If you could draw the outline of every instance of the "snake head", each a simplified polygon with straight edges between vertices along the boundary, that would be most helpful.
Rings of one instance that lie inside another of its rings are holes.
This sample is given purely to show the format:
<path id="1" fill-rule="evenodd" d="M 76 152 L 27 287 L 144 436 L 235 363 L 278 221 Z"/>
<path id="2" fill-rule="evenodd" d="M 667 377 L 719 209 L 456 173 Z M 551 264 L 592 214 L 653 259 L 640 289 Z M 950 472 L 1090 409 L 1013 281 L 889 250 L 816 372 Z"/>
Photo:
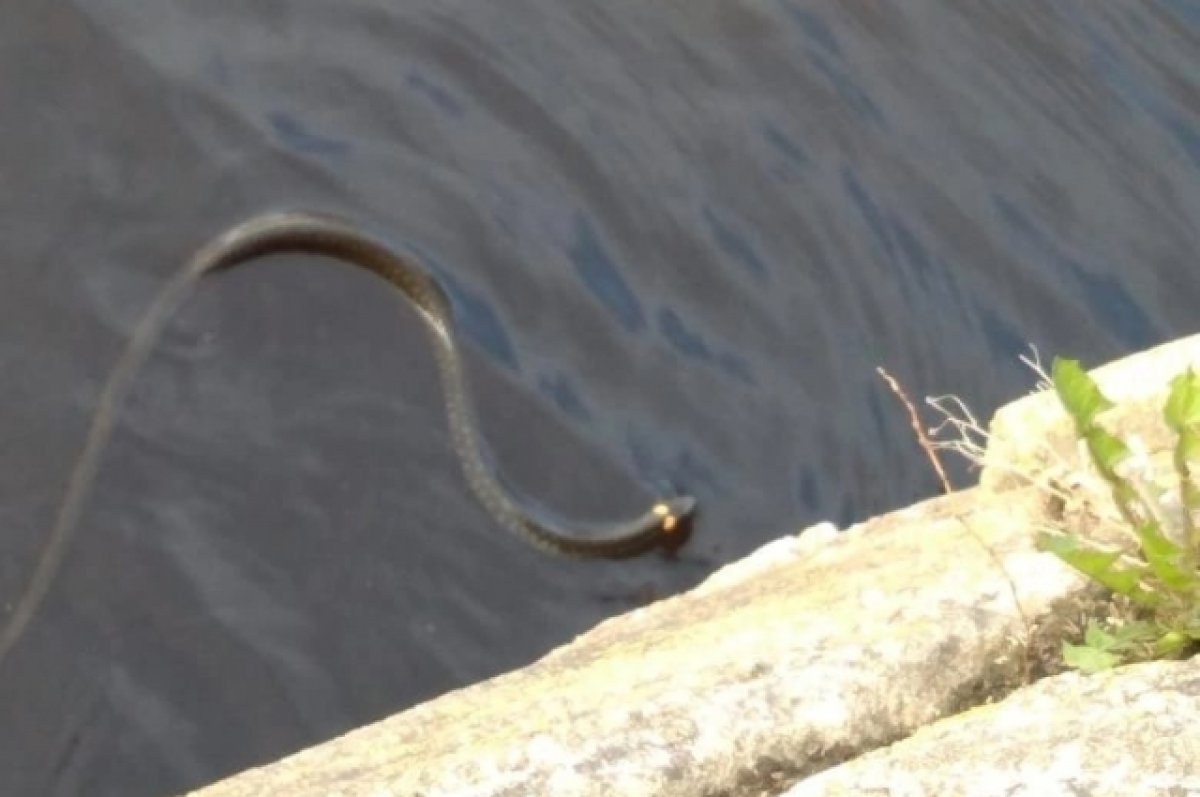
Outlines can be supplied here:
<path id="1" fill-rule="evenodd" d="M 669 552 L 673 552 L 682 546 L 691 535 L 691 525 L 697 503 L 694 497 L 683 495 L 661 499 L 652 509 L 653 513 L 659 517 L 660 545 Z"/>

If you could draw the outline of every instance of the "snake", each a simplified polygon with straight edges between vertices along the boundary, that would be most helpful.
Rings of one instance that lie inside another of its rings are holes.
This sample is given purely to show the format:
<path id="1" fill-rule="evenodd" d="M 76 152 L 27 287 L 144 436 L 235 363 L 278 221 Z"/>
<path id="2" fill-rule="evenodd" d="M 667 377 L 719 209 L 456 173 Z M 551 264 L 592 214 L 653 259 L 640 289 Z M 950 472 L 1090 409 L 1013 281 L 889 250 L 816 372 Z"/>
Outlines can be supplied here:
<path id="1" fill-rule="evenodd" d="M 0 662 L 17 642 L 50 587 L 81 514 L 119 410 L 136 375 L 172 315 L 201 277 L 271 255 L 302 254 L 322 256 L 372 272 L 395 288 L 417 312 L 427 330 L 441 381 L 451 442 L 468 485 L 480 503 L 497 522 L 539 548 L 552 553 L 575 558 L 619 559 L 640 555 L 657 547 L 678 548 L 697 501 L 686 494 L 657 499 L 643 514 L 630 520 L 590 526 L 576 522 L 571 529 L 556 521 L 534 517 L 487 464 L 457 340 L 449 295 L 432 273 L 419 262 L 339 217 L 308 211 L 267 212 L 237 224 L 202 246 L 162 288 L 138 323 L 100 393 L 85 442 L 75 462 L 45 546 L 21 598 L 0 635 Z"/>

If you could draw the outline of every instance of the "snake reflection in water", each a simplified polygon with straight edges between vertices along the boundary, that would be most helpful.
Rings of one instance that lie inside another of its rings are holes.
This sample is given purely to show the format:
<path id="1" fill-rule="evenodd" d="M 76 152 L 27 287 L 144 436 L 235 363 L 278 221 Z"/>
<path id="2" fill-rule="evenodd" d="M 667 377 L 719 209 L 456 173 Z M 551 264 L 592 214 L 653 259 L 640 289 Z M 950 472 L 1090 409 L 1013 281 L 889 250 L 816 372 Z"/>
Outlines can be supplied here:
<path id="1" fill-rule="evenodd" d="M 195 282 L 204 275 L 271 254 L 304 253 L 326 256 L 367 270 L 385 279 L 405 296 L 417 310 L 430 335 L 443 387 L 451 440 L 470 488 L 492 516 L 501 524 L 542 549 L 568 556 L 588 558 L 620 558 L 638 555 L 658 546 L 677 547 L 686 535 L 685 526 L 695 510 L 695 500 L 688 495 L 662 499 L 634 520 L 601 526 L 593 536 L 580 537 L 547 521 L 535 519 L 522 507 L 484 463 L 455 334 L 449 298 L 433 276 L 413 260 L 338 218 L 307 212 L 267 213 L 235 226 L 199 250 L 167 284 L 144 315 L 103 388 L 86 441 L 72 471 L 64 498 L 32 577 L 0 637 L 0 662 L 8 654 L 37 610 L 61 562 L 98 468 L 104 444 L 110 437 L 119 405 L 167 321 Z"/>

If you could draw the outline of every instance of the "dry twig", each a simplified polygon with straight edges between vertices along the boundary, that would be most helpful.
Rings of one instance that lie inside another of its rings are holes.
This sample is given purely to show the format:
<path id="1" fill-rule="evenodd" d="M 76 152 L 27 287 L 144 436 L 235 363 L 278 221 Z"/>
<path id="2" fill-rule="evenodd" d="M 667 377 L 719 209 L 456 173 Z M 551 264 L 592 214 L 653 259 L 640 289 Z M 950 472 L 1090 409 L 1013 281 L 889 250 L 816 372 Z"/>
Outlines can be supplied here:
<path id="1" fill-rule="evenodd" d="M 877 372 L 886 382 L 905 407 L 909 415 L 911 426 L 921 447 L 929 459 L 939 479 L 946 494 L 951 494 L 954 490 L 942 466 L 935 447 L 928 437 L 921 425 L 919 417 L 913 404 L 895 379 L 882 367 L 876 367 Z"/>

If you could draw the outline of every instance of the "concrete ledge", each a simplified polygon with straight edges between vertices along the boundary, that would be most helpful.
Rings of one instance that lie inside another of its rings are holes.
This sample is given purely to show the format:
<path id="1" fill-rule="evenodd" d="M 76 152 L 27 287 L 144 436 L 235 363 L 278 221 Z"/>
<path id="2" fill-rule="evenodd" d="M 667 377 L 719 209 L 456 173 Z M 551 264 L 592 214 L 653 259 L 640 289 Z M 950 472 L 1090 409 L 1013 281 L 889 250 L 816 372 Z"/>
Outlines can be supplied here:
<path id="1" fill-rule="evenodd" d="M 1013 650 L 1026 628 L 1014 604 L 1012 587 L 997 563 L 1023 575 L 1017 589 L 1027 614 L 1041 614 L 1079 586 L 1076 578 L 1056 561 L 1033 550 L 1029 531 L 1043 514 L 1042 499 L 1032 491 L 1008 495 L 1001 505 L 980 500 L 973 491 L 939 499 L 859 525 L 818 546 L 781 542 L 723 571 L 699 589 L 605 623 L 529 667 L 467 688 L 275 763 L 194 793 L 199 797 L 355 795 L 686 795 L 770 791 L 904 736 L 927 723 L 1004 692 L 1021 679 L 1022 660 Z"/>
<path id="2" fill-rule="evenodd" d="M 950 718 L 918 731 L 910 738 L 813 777 L 785 793 L 784 797 L 855 797 L 866 794 L 895 795 L 969 795 L 973 797 L 1056 797 L 1200 794 L 1200 733 L 1195 728 L 1195 718 L 1200 712 L 1200 659 L 1184 662 L 1154 662 L 1135 665 L 1095 676 L 1067 674 L 1041 681 L 1013 695 L 1010 699 Z"/>

